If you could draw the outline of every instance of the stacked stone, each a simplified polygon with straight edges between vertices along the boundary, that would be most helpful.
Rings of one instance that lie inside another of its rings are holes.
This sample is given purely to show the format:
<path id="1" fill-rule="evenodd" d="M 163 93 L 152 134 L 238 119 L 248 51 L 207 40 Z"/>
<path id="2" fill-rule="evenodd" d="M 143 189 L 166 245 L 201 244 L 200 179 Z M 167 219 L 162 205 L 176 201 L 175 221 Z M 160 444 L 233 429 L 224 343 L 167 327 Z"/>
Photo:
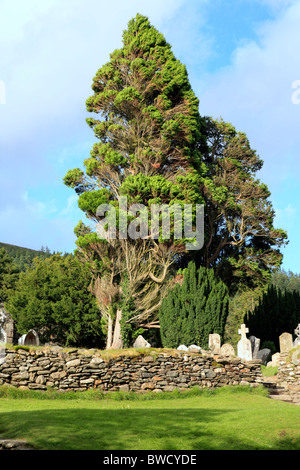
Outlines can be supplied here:
<path id="1" fill-rule="evenodd" d="M 137 392 L 153 390 L 157 392 L 187 389 L 196 386 L 203 388 L 213 388 L 227 385 L 250 384 L 258 384 L 263 382 L 261 371 L 261 360 L 245 361 L 236 357 L 228 357 L 207 353 L 190 353 L 178 351 L 171 352 L 150 351 L 145 354 L 123 355 L 105 360 L 101 356 L 101 352 L 76 350 L 67 351 L 60 348 L 38 348 L 27 351 L 22 349 L 14 350 L 6 349 L 5 360 L 0 366 L 0 385 L 6 384 L 31 389 L 45 390 L 50 387 L 60 390 L 67 390 L 82 391 L 93 388 L 105 391 L 133 391 Z"/>

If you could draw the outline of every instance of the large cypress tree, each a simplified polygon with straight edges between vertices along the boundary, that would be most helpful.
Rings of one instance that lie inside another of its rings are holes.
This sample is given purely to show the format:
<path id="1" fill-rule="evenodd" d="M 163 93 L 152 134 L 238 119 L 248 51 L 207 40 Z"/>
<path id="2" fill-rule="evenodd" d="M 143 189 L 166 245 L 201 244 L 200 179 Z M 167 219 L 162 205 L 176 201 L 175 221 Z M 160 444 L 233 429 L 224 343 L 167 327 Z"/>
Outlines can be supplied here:
<path id="1" fill-rule="evenodd" d="M 126 323 L 126 342 L 129 337 L 128 326 L 136 327 L 153 325 L 157 318 L 158 311 L 171 268 L 186 251 L 183 240 L 156 238 L 147 236 L 133 240 L 120 237 L 119 224 L 122 215 L 118 211 L 121 196 L 127 197 L 128 204 L 142 204 L 148 208 L 153 204 L 191 204 L 202 203 L 200 176 L 203 170 L 201 153 L 206 143 L 202 135 L 198 101 L 191 88 L 185 66 L 175 58 L 170 46 L 162 35 L 150 23 L 146 17 L 138 15 L 129 24 L 123 35 L 123 47 L 113 52 L 108 63 L 98 70 L 92 84 L 93 94 L 86 102 L 88 111 L 95 115 L 86 120 L 99 140 L 93 147 L 89 158 L 84 161 L 85 170 L 77 168 L 68 172 L 64 180 L 65 184 L 75 189 L 79 196 L 79 206 L 94 225 L 102 219 L 96 214 L 98 206 L 105 203 L 117 209 L 117 232 L 114 238 L 107 233 L 106 240 L 100 240 L 93 225 L 88 226 L 80 222 L 76 228 L 78 250 L 83 258 L 89 262 L 94 274 L 94 280 L 91 287 L 96 296 L 103 316 L 107 323 L 107 347 L 121 348 L 123 344 L 122 327 Z M 128 306 L 125 319 L 124 304 Z"/>
<path id="2" fill-rule="evenodd" d="M 183 272 L 184 274 L 182 283 L 178 281 L 163 300 L 159 315 L 161 336 L 162 343 L 164 347 L 176 348 L 181 344 L 189 345 L 195 344 L 205 348 L 208 344 L 209 333 L 218 333 L 223 338 L 226 320 L 228 313 L 228 304 L 229 300 L 228 289 L 220 279 L 216 278 L 213 269 L 209 269 L 202 267 L 197 270 L 194 262 L 190 262 L 188 266 Z"/>

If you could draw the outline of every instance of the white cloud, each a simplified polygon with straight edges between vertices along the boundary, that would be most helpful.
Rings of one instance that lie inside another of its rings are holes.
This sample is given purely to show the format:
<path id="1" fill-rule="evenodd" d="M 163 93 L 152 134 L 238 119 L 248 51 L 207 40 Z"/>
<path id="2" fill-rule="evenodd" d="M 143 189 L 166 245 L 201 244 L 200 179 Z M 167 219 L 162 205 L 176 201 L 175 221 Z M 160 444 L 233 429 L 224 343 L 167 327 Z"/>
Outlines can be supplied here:
<path id="1" fill-rule="evenodd" d="M 297 157 L 300 140 L 299 135 L 300 113 L 300 105 L 292 104 L 292 83 L 300 78 L 300 58 L 299 54 L 300 32 L 299 26 L 300 16 L 300 1 L 292 5 L 274 21 L 261 24 L 259 30 L 259 42 L 251 41 L 234 51 L 231 64 L 216 73 L 199 93 L 201 100 L 201 113 L 217 117 L 221 116 L 247 134 L 253 147 L 257 149 L 261 157 L 265 161 L 264 174 L 271 183 L 281 181 L 287 177 L 300 177 L 300 162 Z"/>

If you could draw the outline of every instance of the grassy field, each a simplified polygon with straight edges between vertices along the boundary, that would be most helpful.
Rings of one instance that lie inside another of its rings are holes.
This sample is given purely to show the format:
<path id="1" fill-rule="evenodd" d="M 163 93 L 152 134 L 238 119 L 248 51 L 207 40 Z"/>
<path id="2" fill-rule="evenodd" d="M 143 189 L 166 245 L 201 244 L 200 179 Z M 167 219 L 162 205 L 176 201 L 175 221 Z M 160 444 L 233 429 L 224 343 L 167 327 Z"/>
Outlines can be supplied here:
<path id="1" fill-rule="evenodd" d="M 56 392 L 40 393 L 0 387 L 0 439 L 26 439 L 35 449 L 52 450 L 300 450 L 300 407 L 267 398 L 265 390 L 245 387 L 227 387 L 213 391 L 202 391 L 195 389 L 183 394 L 173 393 L 136 395 L 132 393 L 116 393 L 105 396 L 98 392 L 60 394 Z"/>

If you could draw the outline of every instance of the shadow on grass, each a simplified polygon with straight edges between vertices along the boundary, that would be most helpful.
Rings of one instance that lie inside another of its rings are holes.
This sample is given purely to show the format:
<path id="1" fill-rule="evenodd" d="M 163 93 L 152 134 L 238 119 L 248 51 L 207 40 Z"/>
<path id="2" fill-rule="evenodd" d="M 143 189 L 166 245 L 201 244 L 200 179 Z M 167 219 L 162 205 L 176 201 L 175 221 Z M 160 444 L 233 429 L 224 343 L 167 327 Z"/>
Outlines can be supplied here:
<path id="1" fill-rule="evenodd" d="M 27 411 L 14 411 L 0 414 L 0 437 L 13 439 L 24 438 L 36 449 L 53 450 L 264 450 L 259 444 L 241 441 L 231 428 L 227 435 L 218 428 L 218 423 L 224 415 L 232 410 L 187 409 L 183 410 L 152 409 L 124 409 L 108 410 L 90 409 L 82 407 L 75 409 L 59 409 Z M 281 436 L 271 450 L 283 449 L 300 450 L 300 438 L 295 440 L 290 439 L 286 436 Z"/>

